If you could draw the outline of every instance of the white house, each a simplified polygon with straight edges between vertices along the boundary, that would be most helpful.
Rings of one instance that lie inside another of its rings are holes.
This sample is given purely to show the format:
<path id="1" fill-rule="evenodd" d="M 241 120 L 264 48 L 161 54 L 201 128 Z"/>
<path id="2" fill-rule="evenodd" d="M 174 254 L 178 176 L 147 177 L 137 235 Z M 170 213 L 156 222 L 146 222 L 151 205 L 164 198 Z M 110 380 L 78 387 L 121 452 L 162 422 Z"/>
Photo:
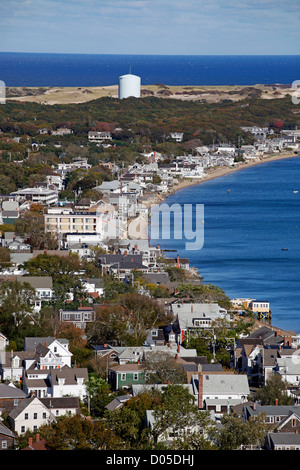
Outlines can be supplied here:
<path id="1" fill-rule="evenodd" d="M 61 369 L 51 370 L 49 376 L 51 391 L 51 396 L 55 397 L 72 396 L 78 397 L 80 400 L 84 400 L 87 396 L 88 372 L 87 368 L 70 368 L 66 366 Z"/>
<path id="2" fill-rule="evenodd" d="M 222 373 L 211 373 L 201 370 L 201 366 L 199 366 L 198 374 L 192 375 L 191 384 L 192 382 L 195 397 L 198 399 L 198 408 L 206 410 L 214 411 L 216 419 L 229 412 L 230 406 L 234 406 L 245 403 L 248 399 L 250 392 L 247 375 L 221 372 Z"/>
<path id="3" fill-rule="evenodd" d="M 34 396 L 29 398 L 23 399 L 18 406 L 11 411 L 8 416 L 8 420 L 13 431 L 19 434 L 19 435 L 24 434 L 28 430 L 32 432 L 35 432 L 43 425 L 49 424 L 56 420 L 52 414 L 49 410 L 37 397 Z"/>
<path id="4" fill-rule="evenodd" d="M 72 368 L 65 366 L 58 369 L 47 369 L 43 370 L 33 369 L 29 369 L 25 371 L 23 383 L 23 391 L 28 394 L 32 394 L 40 398 L 72 396 L 77 397 L 82 400 L 86 399 L 87 393 L 88 372 L 86 368 Z"/>
<path id="5" fill-rule="evenodd" d="M 73 354 L 69 350 L 69 341 L 63 338 L 47 337 L 26 337 L 25 340 L 25 351 L 33 351 L 35 352 L 39 351 L 39 360 L 37 360 L 37 368 L 42 369 L 57 368 L 65 366 L 71 367 L 71 359 Z M 29 367 L 33 364 L 26 362 L 27 366 Z M 46 360 L 42 360 L 43 357 Z M 47 364 L 50 367 L 46 367 Z M 44 348 L 43 350 L 41 346 Z"/>
<path id="6" fill-rule="evenodd" d="M 293 355 L 289 357 L 290 356 L 281 357 L 277 359 L 277 363 L 276 372 L 281 375 L 282 379 L 292 385 L 296 386 L 300 386 L 300 360 L 299 349 Z"/>
<path id="7" fill-rule="evenodd" d="M 172 312 L 177 319 L 179 324 L 181 337 L 181 342 L 192 334 L 197 333 L 197 330 L 211 328 L 218 319 L 222 319 L 228 322 L 231 322 L 231 317 L 224 308 L 222 308 L 216 303 L 186 303 L 176 302 L 171 305 Z"/>
<path id="8" fill-rule="evenodd" d="M 40 187 L 36 188 L 28 188 L 20 189 L 17 191 L 11 193 L 11 196 L 15 196 L 17 201 L 28 200 L 34 203 L 38 203 L 48 205 L 52 205 L 58 203 L 58 191 L 56 190 L 47 189 Z"/>

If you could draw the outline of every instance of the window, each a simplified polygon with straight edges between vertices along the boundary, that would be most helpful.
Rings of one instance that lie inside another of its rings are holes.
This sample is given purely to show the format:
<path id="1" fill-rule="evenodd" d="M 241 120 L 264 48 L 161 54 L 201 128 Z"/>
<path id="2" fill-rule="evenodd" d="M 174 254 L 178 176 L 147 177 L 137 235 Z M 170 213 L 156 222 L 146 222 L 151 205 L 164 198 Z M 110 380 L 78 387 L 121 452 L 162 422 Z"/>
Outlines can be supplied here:
<path id="1" fill-rule="evenodd" d="M 5 441 L 2 441 L 2 449 L 7 449 L 7 441 L 3 440 Z"/>
<path id="2" fill-rule="evenodd" d="M 47 417 L 46 411 L 45 413 L 44 411 L 42 415 L 43 419 L 46 419 Z"/>
<path id="3" fill-rule="evenodd" d="M 139 374 L 138 373 L 134 373 L 133 375 L 133 379 L 136 380 L 138 380 L 139 376 Z"/>
<path id="4" fill-rule="evenodd" d="M 21 426 L 21 433 L 24 433 L 25 431 L 25 426 Z"/>
<path id="5" fill-rule="evenodd" d="M 28 413 L 25 413 L 24 419 L 27 420 L 28 420 Z"/>
<path id="6" fill-rule="evenodd" d="M 33 416 L 34 419 L 37 419 L 37 413 L 34 413 Z"/>
<path id="7" fill-rule="evenodd" d="M 124 381 L 126 380 L 126 373 L 121 373 L 121 380 Z"/>

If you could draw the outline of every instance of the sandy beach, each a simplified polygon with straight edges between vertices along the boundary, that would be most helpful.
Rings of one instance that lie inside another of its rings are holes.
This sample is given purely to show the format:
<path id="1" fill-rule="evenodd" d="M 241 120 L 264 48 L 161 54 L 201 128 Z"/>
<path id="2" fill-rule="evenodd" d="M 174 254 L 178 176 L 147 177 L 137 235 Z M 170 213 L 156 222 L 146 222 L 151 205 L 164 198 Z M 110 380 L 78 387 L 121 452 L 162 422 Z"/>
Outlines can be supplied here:
<path id="1" fill-rule="evenodd" d="M 282 152 L 278 154 L 274 154 L 260 157 L 255 160 L 237 163 L 234 167 L 212 167 L 205 170 L 206 177 L 199 179 L 186 179 L 188 178 L 182 180 L 177 184 L 172 187 L 167 193 L 163 194 L 158 194 L 142 202 L 149 209 L 152 205 L 161 203 L 171 195 L 180 190 L 194 185 L 198 185 L 210 180 L 227 175 L 227 174 L 243 170 L 244 169 L 262 164 L 263 163 L 295 157 L 299 157 L 299 154 L 295 154 L 294 151 L 290 151 L 286 152 Z"/>

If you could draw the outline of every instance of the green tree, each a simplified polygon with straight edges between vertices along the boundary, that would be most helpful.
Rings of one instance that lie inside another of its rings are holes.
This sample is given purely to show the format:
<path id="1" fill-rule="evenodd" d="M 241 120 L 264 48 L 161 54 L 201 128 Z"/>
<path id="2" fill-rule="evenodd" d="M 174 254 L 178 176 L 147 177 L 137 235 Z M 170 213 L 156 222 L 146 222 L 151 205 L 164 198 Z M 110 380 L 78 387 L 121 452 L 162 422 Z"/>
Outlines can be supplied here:
<path id="1" fill-rule="evenodd" d="M 256 390 L 252 398 L 259 401 L 263 405 L 274 405 L 277 403 L 280 405 L 292 405 L 294 402 L 293 398 L 287 394 L 288 386 L 287 382 L 285 382 L 279 374 L 272 373 L 266 381 L 265 385 L 259 389 Z"/>
<path id="2" fill-rule="evenodd" d="M 24 277 L 24 282 L 13 281 L 9 280 L 1 283 L 0 288 L 0 330 L 9 337 L 11 338 L 21 329 L 27 327 L 31 322 L 38 324 L 38 317 L 36 313 L 34 313 L 34 304 L 36 297 L 35 289 L 30 284 L 26 282 Z"/>
<path id="3" fill-rule="evenodd" d="M 222 416 L 221 422 L 222 426 L 216 438 L 218 445 L 221 450 L 236 450 L 243 446 L 256 446 L 260 447 L 263 445 L 265 437 L 270 428 L 266 429 L 265 421 L 265 416 L 262 414 L 257 417 L 244 421 L 243 418 L 235 414 L 231 414 Z"/>
<path id="4" fill-rule="evenodd" d="M 188 447 L 188 435 L 191 439 L 190 444 L 192 448 L 192 440 L 191 436 L 193 436 L 195 442 L 199 442 L 199 434 L 203 432 L 208 437 L 213 431 L 213 424 L 210 417 L 210 413 L 206 411 L 200 411 L 196 405 L 194 396 L 190 393 L 188 389 L 181 385 L 168 385 L 162 393 L 162 404 L 158 409 L 153 411 L 154 423 L 151 430 L 151 434 L 156 444 L 159 439 L 166 440 L 172 438 L 172 443 L 168 446 L 173 449 L 181 449 L 184 441 Z"/>
<path id="5" fill-rule="evenodd" d="M 102 378 L 98 377 L 94 375 L 89 375 L 89 382 L 88 389 L 90 400 L 90 411 L 92 416 L 98 418 L 103 417 L 106 410 L 106 406 L 113 400 L 116 395 L 111 389 L 107 382 Z"/>

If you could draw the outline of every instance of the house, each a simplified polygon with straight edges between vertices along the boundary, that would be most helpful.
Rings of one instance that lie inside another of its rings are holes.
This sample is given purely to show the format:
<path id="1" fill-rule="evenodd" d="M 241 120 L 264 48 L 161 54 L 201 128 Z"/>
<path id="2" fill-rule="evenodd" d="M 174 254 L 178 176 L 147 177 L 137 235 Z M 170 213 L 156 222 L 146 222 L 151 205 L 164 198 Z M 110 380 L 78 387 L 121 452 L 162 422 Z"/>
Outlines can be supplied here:
<path id="1" fill-rule="evenodd" d="M 0 383 L 0 416 L 3 414 L 7 414 L 11 411 L 23 400 L 28 396 L 23 392 L 23 391 L 12 384 L 8 385 L 4 383 Z"/>
<path id="2" fill-rule="evenodd" d="M 130 388 L 134 384 L 143 384 L 145 381 L 145 376 L 144 367 L 139 364 L 134 364 L 128 363 L 130 364 L 125 364 L 114 366 L 109 368 L 109 376 L 108 378 L 113 390 L 119 390 L 123 388 Z"/>
<path id="3" fill-rule="evenodd" d="M 34 288 L 36 296 L 34 300 L 33 310 L 35 313 L 39 313 L 41 309 L 42 301 L 48 301 L 52 300 L 53 296 L 53 288 L 52 277 L 48 276 L 32 276 L 10 275 L 8 276 L 2 276 L 0 279 L 4 281 L 5 280 L 15 281 L 22 284 L 27 283 Z"/>
<path id="4" fill-rule="evenodd" d="M 252 339 L 262 339 L 264 346 L 287 346 L 287 345 L 291 346 L 293 342 L 293 338 L 294 332 L 288 332 L 267 327 L 264 326 L 257 329 L 249 335 L 247 336 L 247 340 Z"/>
<path id="5" fill-rule="evenodd" d="M 292 432 L 278 433 L 268 433 L 266 437 L 264 448 L 267 450 L 277 451 L 276 450 L 282 451 L 285 450 L 300 450 L 300 434 L 297 432 Z"/>
<path id="6" fill-rule="evenodd" d="M 120 395 L 122 396 L 118 396 L 107 405 L 106 406 L 105 408 L 109 411 L 114 411 L 122 408 L 124 404 L 125 403 L 130 399 L 133 397 L 130 395 Z"/>
<path id="7" fill-rule="evenodd" d="M 191 416 L 190 424 L 186 426 L 182 429 L 175 430 L 175 432 L 173 427 L 168 427 L 161 433 L 157 437 L 157 443 L 170 443 L 177 439 L 181 437 L 183 438 L 187 435 L 190 436 L 193 434 L 200 435 L 204 435 L 204 429 L 199 425 L 194 423 Z M 151 429 L 155 428 L 156 419 L 154 410 L 147 410 L 145 420 L 145 426 L 151 433 Z M 203 413 L 203 411 L 199 409 L 198 413 Z"/>
<path id="8" fill-rule="evenodd" d="M 24 434 L 28 430 L 32 432 L 36 432 L 42 425 L 50 424 L 51 422 L 56 421 L 50 410 L 48 410 L 37 397 L 33 396 L 25 399 L 7 415 L 8 420 L 9 424 L 13 431 L 19 435 Z"/>
<path id="9" fill-rule="evenodd" d="M 0 357 L 0 376 L 1 380 L 6 381 L 11 381 L 21 383 L 23 375 L 25 364 L 31 364 L 35 361 L 36 353 L 35 351 L 27 351 L 29 352 L 21 351 L 12 351 L 2 353 Z"/>
<path id="10" fill-rule="evenodd" d="M 17 438 L 15 434 L 7 427 L 2 423 L 0 421 L 0 450 L 9 450 L 14 448 L 16 444 L 17 440 Z"/>
<path id="11" fill-rule="evenodd" d="M 65 366 L 60 369 L 50 370 L 49 376 L 51 396 L 54 397 L 62 397 L 67 395 L 77 397 L 81 400 L 84 400 L 87 396 L 88 372 L 87 368 L 72 368 Z"/>
<path id="12" fill-rule="evenodd" d="M 122 352 L 119 353 L 118 357 L 118 361 L 120 365 L 131 363 L 138 363 L 144 360 L 144 353 L 145 347 L 141 346 L 136 346 L 138 347 L 128 347 L 124 348 Z"/>
<path id="13" fill-rule="evenodd" d="M 108 361 L 114 361 L 118 360 L 119 354 L 127 348 L 123 347 L 114 347 L 108 344 L 102 344 L 104 345 L 99 345 L 93 346 L 94 351 L 97 358 L 104 358 Z"/>
<path id="14" fill-rule="evenodd" d="M 69 350 L 69 340 L 62 338 L 57 338 L 49 336 L 47 337 L 25 337 L 24 351 L 32 351 L 36 352 L 38 347 L 41 345 L 45 347 L 45 351 L 50 350 L 52 354 L 56 356 L 58 362 L 59 360 L 59 365 L 66 365 L 71 367 L 71 359 L 73 354 Z M 53 362 L 50 366 L 53 367 Z"/>
<path id="15" fill-rule="evenodd" d="M 59 320 L 62 322 L 71 323 L 75 326 L 83 331 L 86 331 L 87 324 L 95 322 L 95 312 L 93 307 L 78 307 L 78 310 L 67 310 L 59 309 Z"/>
<path id="16" fill-rule="evenodd" d="M 98 131 L 89 131 L 88 134 L 88 141 L 94 143 L 101 143 L 106 141 L 110 141 L 112 140 L 112 136 L 110 132 Z"/>
<path id="17" fill-rule="evenodd" d="M 102 278 L 90 278 L 86 279 L 81 279 L 81 283 L 84 290 L 86 292 L 91 296 L 94 298 L 97 298 L 103 296 L 104 292 L 104 282 Z"/>
<path id="18" fill-rule="evenodd" d="M 250 392 L 247 375 L 241 374 L 237 374 L 225 372 L 215 372 L 203 371 L 200 364 L 198 368 L 198 373 L 192 376 L 191 383 L 193 387 L 193 392 L 198 401 L 198 405 L 199 409 L 209 410 L 213 410 L 217 419 L 229 412 L 230 407 L 247 402 Z"/>
<path id="19" fill-rule="evenodd" d="M 300 383 L 300 359 L 298 350 L 290 357 L 279 357 L 277 360 L 277 364 L 275 368 L 276 373 L 280 374 L 283 380 L 284 381 L 293 386 L 299 387 Z"/>
<path id="20" fill-rule="evenodd" d="M 0 358 L 1 360 L 1 355 L 5 350 L 6 346 L 8 346 L 9 342 L 9 341 L 0 331 Z"/>
<path id="21" fill-rule="evenodd" d="M 108 274 L 115 275 L 119 279 L 125 279 L 126 275 L 130 274 L 133 270 L 137 270 L 143 272 L 148 272 L 148 267 L 143 263 L 143 254 L 127 254 L 125 251 L 124 255 L 120 254 L 116 254 L 100 255 L 99 260 L 99 266 L 101 269 L 103 274 Z"/>
<path id="22" fill-rule="evenodd" d="M 24 372 L 23 389 L 25 393 L 33 395 L 39 398 L 45 398 L 54 397 L 73 396 L 83 400 L 87 395 L 87 391 L 86 387 L 88 379 L 88 373 L 86 368 L 72 368 L 65 366 L 59 369 L 47 369 L 43 370 L 33 369 L 28 369 Z"/>
<path id="23" fill-rule="evenodd" d="M 52 415 L 54 415 L 56 419 L 61 416 L 70 416 L 77 415 L 81 413 L 79 398 L 72 396 L 66 396 L 62 397 L 40 398 L 41 403 L 43 403 L 47 408 L 47 409 L 51 410 Z"/>
<path id="24" fill-rule="evenodd" d="M 251 417 L 264 416 L 264 423 L 269 426 L 272 427 L 272 431 L 276 429 L 276 432 L 281 433 L 286 433 L 291 432 L 295 433 L 300 431 L 300 405 L 278 405 L 278 401 L 276 401 L 276 405 L 261 405 L 254 403 L 250 406 L 245 406 L 243 413 L 244 420 L 249 420 Z"/>
<path id="25" fill-rule="evenodd" d="M 188 339 L 191 334 L 196 334 L 198 329 L 207 329 L 212 327 L 213 323 L 220 319 L 222 319 L 231 322 L 231 317 L 224 308 L 221 308 L 217 303 L 185 303 L 177 301 L 177 302 L 171 304 L 172 312 L 179 325 L 180 331 L 180 340 L 181 344 L 185 339 Z"/>
<path id="26" fill-rule="evenodd" d="M 55 189 L 50 189 L 40 187 L 36 188 L 28 188 L 20 189 L 17 191 L 11 193 L 11 196 L 15 196 L 17 201 L 30 201 L 34 203 L 49 205 L 57 204 L 58 200 L 58 191 Z"/>
<path id="27" fill-rule="evenodd" d="M 73 133 L 73 130 L 69 128 L 61 127 L 54 130 L 51 133 L 51 135 L 60 136 L 69 135 Z"/>
<path id="28" fill-rule="evenodd" d="M 182 142 L 183 140 L 183 135 L 185 135 L 181 132 L 170 132 L 170 137 L 176 141 L 177 142 Z"/>
<path id="29" fill-rule="evenodd" d="M 149 333 L 145 341 L 145 344 L 151 346 L 164 346 L 165 344 L 165 337 L 164 330 L 161 328 L 153 328 Z"/>
<path id="30" fill-rule="evenodd" d="M 118 180 L 115 180 L 111 181 L 103 181 L 102 184 L 95 187 L 93 189 L 98 191 L 103 194 L 117 194 L 126 193 L 127 191 L 127 187 L 128 183 L 122 182 Z"/>

